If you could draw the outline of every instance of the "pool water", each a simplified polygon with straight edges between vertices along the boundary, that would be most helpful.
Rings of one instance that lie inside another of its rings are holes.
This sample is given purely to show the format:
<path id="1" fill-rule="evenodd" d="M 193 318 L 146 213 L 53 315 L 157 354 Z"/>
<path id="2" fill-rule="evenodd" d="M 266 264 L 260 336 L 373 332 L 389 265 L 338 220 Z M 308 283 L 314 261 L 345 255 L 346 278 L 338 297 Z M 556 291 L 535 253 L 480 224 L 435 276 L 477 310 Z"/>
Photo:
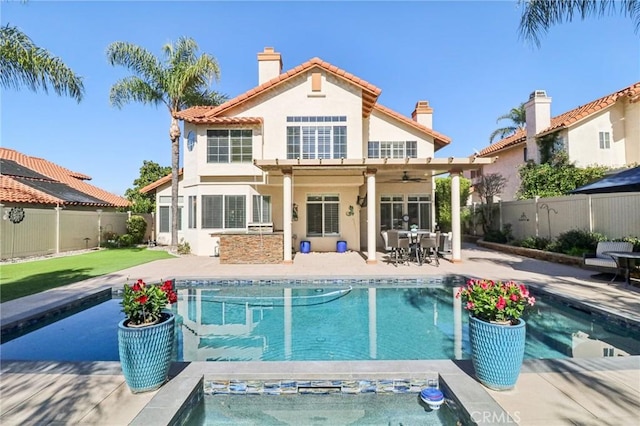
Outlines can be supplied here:
<path id="1" fill-rule="evenodd" d="M 179 302 L 172 307 L 178 317 L 174 359 L 178 361 L 212 361 L 353 360 L 465 359 L 470 357 L 467 314 L 454 297 L 455 290 L 452 286 L 374 287 L 342 287 L 316 288 L 232 287 L 179 289 Z M 622 327 L 595 315 L 538 297 L 538 302 L 525 317 L 527 324 L 526 358 L 598 357 L 640 354 L 640 334 L 637 327 Z M 112 299 L 0 345 L 0 360 L 118 361 L 117 324 L 123 317 L 118 299 Z"/>
<path id="2" fill-rule="evenodd" d="M 438 410 L 431 410 L 420 400 L 417 394 L 396 394 L 392 395 L 362 394 L 354 395 L 337 393 L 326 395 L 308 395 L 302 394 L 273 396 L 255 395 L 227 395 L 205 396 L 204 402 L 195 408 L 187 422 L 186 426 L 217 425 L 241 426 L 256 425 L 266 426 L 273 425 L 316 425 L 320 426 L 361 425 L 373 426 L 378 425 L 453 426 L 459 424 L 454 412 L 446 403 Z"/>

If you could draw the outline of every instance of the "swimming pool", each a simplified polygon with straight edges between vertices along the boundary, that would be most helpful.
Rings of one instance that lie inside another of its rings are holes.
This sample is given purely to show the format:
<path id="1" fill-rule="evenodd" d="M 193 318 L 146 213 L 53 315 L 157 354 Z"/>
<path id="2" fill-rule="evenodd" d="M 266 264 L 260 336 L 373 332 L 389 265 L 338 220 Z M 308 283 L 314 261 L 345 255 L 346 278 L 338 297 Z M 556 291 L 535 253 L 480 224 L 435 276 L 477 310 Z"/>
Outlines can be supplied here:
<path id="1" fill-rule="evenodd" d="M 347 280 L 286 282 L 270 281 L 265 286 L 248 283 L 208 281 L 194 283 L 181 283 L 178 290 L 180 300 L 172 309 L 178 314 L 174 359 L 178 361 L 388 360 L 465 359 L 470 357 L 465 312 L 454 295 L 456 282 L 441 280 L 428 282 L 408 280 L 399 283 L 380 280 L 363 283 Z M 600 316 L 539 297 L 539 301 L 525 317 L 528 324 L 525 358 L 597 357 L 640 354 L 640 334 L 637 327 L 623 327 Z M 117 324 L 122 317 L 119 299 L 115 298 L 2 344 L 0 348 L 0 360 L 118 361 Z"/>

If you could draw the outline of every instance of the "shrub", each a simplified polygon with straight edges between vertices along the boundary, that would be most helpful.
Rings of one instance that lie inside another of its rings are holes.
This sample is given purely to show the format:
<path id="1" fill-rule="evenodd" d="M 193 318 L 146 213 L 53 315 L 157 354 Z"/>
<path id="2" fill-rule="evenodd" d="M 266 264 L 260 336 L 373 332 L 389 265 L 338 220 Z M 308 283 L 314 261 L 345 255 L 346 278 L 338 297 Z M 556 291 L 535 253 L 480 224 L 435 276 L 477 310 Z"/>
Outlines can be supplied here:
<path id="1" fill-rule="evenodd" d="M 183 237 L 177 247 L 177 253 L 181 255 L 191 254 L 190 244 L 188 242 L 184 241 Z"/>
<path id="2" fill-rule="evenodd" d="M 560 234 L 548 247 L 549 251 L 579 256 L 583 253 L 591 252 L 595 252 L 598 241 L 606 241 L 607 239 L 604 235 L 583 230 L 574 229 Z"/>
<path id="3" fill-rule="evenodd" d="M 522 247 L 541 250 L 546 250 L 551 243 L 551 239 L 543 237 L 530 236 L 519 242 L 518 245 Z"/>
<path id="4" fill-rule="evenodd" d="M 133 244 L 138 244 L 142 243 L 145 235 L 147 224 L 144 218 L 140 216 L 133 216 L 126 222 L 127 229 L 127 233 L 133 237 Z"/>
<path id="5" fill-rule="evenodd" d="M 118 239 L 118 246 L 121 247 L 129 247 L 135 244 L 133 235 L 127 234 L 122 234 Z"/>
<path id="6" fill-rule="evenodd" d="M 498 230 L 488 230 L 486 234 L 483 237 L 484 241 L 505 244 L 508 242 L 508 237 L 505 232 Z"/>
<path id="7" fill-rule="evenodd" d="M 640 238 L 638 237 L 634 237 L 628 236 L 630 237 L 625 237 L 620 240 L 620 241 L 631 242 L 633 245 L 633 251 L 638 252 L 640 252 Z"/>

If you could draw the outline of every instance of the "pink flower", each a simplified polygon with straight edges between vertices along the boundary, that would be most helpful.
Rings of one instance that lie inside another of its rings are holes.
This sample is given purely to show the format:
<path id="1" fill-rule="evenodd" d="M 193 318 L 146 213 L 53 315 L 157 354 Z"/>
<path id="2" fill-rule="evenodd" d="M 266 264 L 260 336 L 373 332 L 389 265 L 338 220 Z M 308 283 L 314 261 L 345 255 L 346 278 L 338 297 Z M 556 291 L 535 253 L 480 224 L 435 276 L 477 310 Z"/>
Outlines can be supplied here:
<path id="1" fill-rule="evenodd" d="M 535 297 L 532 296 L 528 298 L 528 304 L 531 306 L 533 306 L 535 302 Z"/>
<path id="2" fill-rule="evenodd" d="M 501 311 L 506 307 L 506 301 L 503 296 L 499 296 L 498 301 L 496 304 L 496 308 Z"/>
<path id="3" fill-rule="evenodd" d="M 474 307 L 475 306 L 474 303 L 469 301 L 468 303 L 467 301 L 466 309 L 468 310 L 472 310 Z"/>
<path id="4" fill-rule="evenodd" d="M 518 295 L 514 293 L 515 294 L 511 294 L 510 299 L 510 300 L 514 301 L 514 302 L 519 300 L 519 296 Z"/>

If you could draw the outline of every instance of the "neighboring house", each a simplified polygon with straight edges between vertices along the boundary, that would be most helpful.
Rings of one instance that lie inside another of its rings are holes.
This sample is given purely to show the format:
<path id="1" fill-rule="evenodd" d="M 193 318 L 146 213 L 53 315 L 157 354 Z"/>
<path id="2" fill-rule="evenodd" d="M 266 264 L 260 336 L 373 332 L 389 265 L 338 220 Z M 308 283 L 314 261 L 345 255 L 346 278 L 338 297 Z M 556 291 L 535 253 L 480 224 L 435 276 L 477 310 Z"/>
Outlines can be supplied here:
<path id="1" fill-rule="evenodd" d="M 107 210 L 114 210 L 120 207 L 126 207 L 130 204 L 128 200 L 87 183 L 92 177 L 65 168 L 41 158 L 31 157 L 14 150 L 0 147 L 0 202 L 6 207 L 12 206 L 25 207 L 59 207 L 72 208 L 76 210 L 94 210 L 100 208 Z"/>
<path id="2" fill-rule="evenodd" d="M 129 206 L 129 201 L 121 197 L 98 188 L 86 182 L 90 177 L 81 173 L 74 172 L 44 159 L 28 156 L 12 149 L 0 148 L 0 207 L 2 219 L 0 223 L 0 258 L 4 259 L 31 256 L 39 256 L 68 251 L 100 247 L 100 243 L 107 232 L 122 234 L 126 232 L 127 213 L 117 212 L 117 209 Z"/>
<path id="3" fill-rule="evenodd" d="M 478 157 L 497 157 L 496 161 L 466 176 L 475 179 L 478 173 L 485 174 L 498 173 L 507 179 L 507 184 L 500 198 L 505 201 L 514 200 L 520 185 L 518 168 L 528 161 L 540 163 L 540 152 L 537 140 L 554 134 L 553 151 L 566 151 L 569 161 L 580 167 L 598 165 L 616 168 L 640 163 L 640 81 L 613 93 L 605 96 L 557 116 L 551 118 L 551 99 L 543 89 L 534 91 L 525 105 L 526 111 L 526 128 L 479 151 Z"/>
<path id="4" fill-rule="evenodd" d="M 414 223 L 421 228 L 434 229 L 434 174 L 450 172 L 455 176 L 490 159 L 437 159 L 433 153 L 450 143 L 450 138 L 432 129 L 432 109 L 426 101 L 418 101 L 410 118 L 376 103 L 381 89 L 316 57 L 283 73 L 281 55 L 268 47 L 258 55 L 258 86 L 216 107 L 193 107 L 179 113 L 178 118 L 184 121 L 184 167 L 179 179 L 179 238 L 189 243 L 192 252 L 198 255 L 224 254 L 226 241 L 243 241 L 245 250 L 261 259 L 266 236 L 281 235 L 280 260 L 288 263 L 303 241 L 314 251 L 336 251 L 339 240 L 351 250 L 366 250 L 369 263 L 376 262 L 376 245 L 381 246 L 380 229 L 405 228 Z M 141 190 L 156 193 L 158 244 L 170 244 L 171 177 L 167 176 Z M 258 235 L 256 247 L 246 240 L 245 235 Z M 236 257 L 242 256 L 242 247 L 237 247 Z"/>

